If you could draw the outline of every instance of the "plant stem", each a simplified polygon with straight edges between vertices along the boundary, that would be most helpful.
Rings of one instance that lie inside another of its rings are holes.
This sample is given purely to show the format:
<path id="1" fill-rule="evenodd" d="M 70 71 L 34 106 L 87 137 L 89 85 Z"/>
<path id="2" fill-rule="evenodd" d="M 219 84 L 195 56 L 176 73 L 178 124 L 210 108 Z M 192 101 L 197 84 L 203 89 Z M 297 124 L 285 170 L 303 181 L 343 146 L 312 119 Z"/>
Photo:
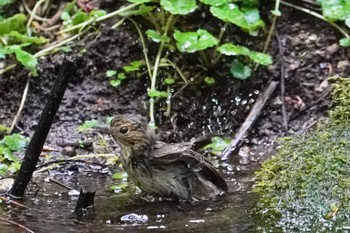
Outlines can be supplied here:
<path id="1" fill-rule="evenodd" d="M 320 19 L 328 23 L 335 28 L 342 34 L 347 38 L 350 38 L 350 36 L 347 31 L 335 23 L 329 20 L 320 14 L 317 13 L 308 9 L 292 4 L 287 2 L 281 1 L 282 4 L 298 10 L 302 11 Z"/>
<path id="2" fill-rule="evenodd" d="M 8 133 L 11 134 L 17 124 L 20 117 L 26 101 L 28 93 L 31 78 L 30 74 L 27 78 L 27 80 L 23 93 L 19 108 L 11 125 L 10 129 Z"/>
<path id="3" fill-rule="evenodd" d="M 26 26 L 27 30 L 28 37 L 29 36 L 31 36 L 31 31 L 30 27 L 33 20 L 36 14 L 36 12 L 41 4 L 45 2 L 47 0 L 39 0 L 35 5 L 32 12 L 30 13 L 30 17 L 28 21 Z"/>
<path id="4" fill-rule="evenodd" d="M 275 14 L 274 14 L 272 22 L 267 38 L 263 49 L 263 53 L 266 53 L 267 50 L 271 40 L 273 32 L 274 31 L 278 16 Z M 279 11 L 280 0 L 276 0 L 275 4 L 275 8 L 274 10 L 275 12 Z"/>
<path id="5" fill-rule="evenodd" d="M 74 40 L 79 37 L 84 33 L 82 32 L 80 32 L 80 33 L 66 39 L 57 43 L 53 44 L 50 46 L 40 51 L 33 55 L 34 57 L 38 57 L 43 56 L 47 54 L 53 50 L 62 46 L 63 45 L 67 44 L 69 42 Z"/>
<path id="6" fill-rule="evenodd" d="M 151 80 L 151 86 L 150 90 L 152 91 L 156 90 L 156 86 L 157 74 L 161 57 L 165 42 L 162 40 L 160 44 L 158 52 L 156 57 L 152 75 Z M 149 112 L 150 116 L 150 126 L 154 127 L 155 126 L 154 109 L 154 99 L 152 96 L 149 101 L 150 103 L 150 108 Z M 164 30 L 163 36 L 167 36 L 168 30 L 172 21 L 174 15 L 170 14 L 169 18 L 168 18 L 166 26 Z"/>
<path id="7" fill-rule="evenodd" d="M 140 28 L 134 20 L 130 18 L 128 18 L 134 25 L 139 34 L 143 50 L 143 52 L 145 59 L 146 64 L 149 77 L 151 80 L 152 74 L 152 67 L 149 61 L 148 54 L 148 49 L 146 48 L 145 41 Z"/>
<path id="8" fill-rule="evenodd" d="M 108 19 L 131 9 L 141 4 L 142 3 L 134 3 L 118 10 L 102 16 L 96 18 L 92 18 L 89 20 L 84 22 L 70 27 L 62 30 L 58 33 L 63 33 L 68 32 L 73 30 L 82 28 L 87 26 L 93 23 L 102 21 Z"/>

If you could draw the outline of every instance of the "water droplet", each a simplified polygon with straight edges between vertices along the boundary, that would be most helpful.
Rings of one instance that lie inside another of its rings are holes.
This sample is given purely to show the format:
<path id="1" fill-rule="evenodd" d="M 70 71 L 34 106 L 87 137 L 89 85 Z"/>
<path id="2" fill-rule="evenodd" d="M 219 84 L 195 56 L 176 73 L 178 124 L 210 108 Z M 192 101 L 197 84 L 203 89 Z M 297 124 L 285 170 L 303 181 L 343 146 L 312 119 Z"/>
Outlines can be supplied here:
<path id="1" fill-rule="evenodd" d="M 243 100 L 241 103 L 243 105 L 245 105 L 249 102 L 247 100 Z"/>
<path id="2" fill-rule="evenodd" d="M 259 90 L 255 90 L 254 93 L 254 94 L 258 95 L 260 93 Z"/>
<path id="3" fill-rule="evenodd" d="M 236 102 L 240 102 L 241 101 L 241 97 L 240 96 L 236 96 L 235 99 Z"/>
<path id="4" fill-rule="evenodd" d="M 231 115 L 235 115 L 237 113 L 237 109 L 233 110 L 229 113 L 231 113 Z"/>
<path id="5" fill-rule="evenodd" d="M 251 104 L 255 102 L 255 99 L 250 99 L 249 102 L 249 104 Z"/>

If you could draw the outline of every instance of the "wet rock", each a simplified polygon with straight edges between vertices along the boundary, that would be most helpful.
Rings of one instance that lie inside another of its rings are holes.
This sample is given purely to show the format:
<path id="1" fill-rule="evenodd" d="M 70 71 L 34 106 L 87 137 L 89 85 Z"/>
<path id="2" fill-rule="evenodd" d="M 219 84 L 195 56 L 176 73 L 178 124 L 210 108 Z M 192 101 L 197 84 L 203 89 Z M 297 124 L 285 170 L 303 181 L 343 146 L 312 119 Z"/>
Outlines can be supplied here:
<path id="1" fill-rule="evenodd" d="M 349 60 L 341 60 L 343 61 L 339 61 L 337 64 L 337 67 L 339 71 L 345 71 L 346 69 L 347 68 L 348 68 L 350 63 Z"/>
<path id="2" fill-rule="evenodd" d="M 339 43 L 334 43 L 330 45 L 326 48 L 326 53 L 327 57 L 329 57 L 336 53 L 339 49 L 340 48 L 338 44 Z"/>
<path id="3" fill-rule="evenodd" d="M 76 151 L 74 147 L 70 146 L 66 146 L 62 151 L 62 154 L 66 156 L 72 157 L 76 155 Z"/>

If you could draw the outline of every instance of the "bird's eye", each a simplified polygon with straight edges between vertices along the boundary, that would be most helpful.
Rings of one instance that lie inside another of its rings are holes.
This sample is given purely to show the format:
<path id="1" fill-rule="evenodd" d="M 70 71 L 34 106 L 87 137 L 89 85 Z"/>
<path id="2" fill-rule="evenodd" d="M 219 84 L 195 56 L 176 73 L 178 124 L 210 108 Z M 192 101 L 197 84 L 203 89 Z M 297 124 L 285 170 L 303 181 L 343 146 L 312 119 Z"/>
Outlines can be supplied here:
<path id="1" fill-rule="evenodd" d="M 124 126 L 120 128 L 119 131 L 121 134 L 126 134 L 129 130 L 129 128 L 125 126 Z"/>

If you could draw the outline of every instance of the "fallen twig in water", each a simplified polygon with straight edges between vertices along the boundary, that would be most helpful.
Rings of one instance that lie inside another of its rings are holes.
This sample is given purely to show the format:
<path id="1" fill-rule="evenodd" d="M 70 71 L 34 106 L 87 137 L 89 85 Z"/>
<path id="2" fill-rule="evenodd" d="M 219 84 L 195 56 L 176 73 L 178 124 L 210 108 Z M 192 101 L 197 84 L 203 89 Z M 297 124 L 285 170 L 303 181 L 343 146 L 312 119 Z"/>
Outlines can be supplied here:
<path id="1" fill-rule="evenodd" d="M 8 219 L 7 219 L 0 217 L 0 220 L 11 224 L 19 227 L 27 231 L 27 232 L 34 233 L 34 231 L 33 231 L 21 224 Z"/>
<path id="2" fill-rule="evenodd" d="M 259 98 L 255 103 L 245 121 L 240 128 L 237 133 L 236 136 L 231 142 L 229 146 L 225 148 L 221 155 L 221 160 L 225 160 L 229 159 L 230 155 L 235 151 L 243 140 L 247 132 L 252 126 L 253 124 L 260 114 L 262 109 L 265 105 L 268 99 L 269 99 L 276 88 L 278 86 L 279 82 L 275 81 L 271 81 L 269 85 L 263 94 Z"/>

